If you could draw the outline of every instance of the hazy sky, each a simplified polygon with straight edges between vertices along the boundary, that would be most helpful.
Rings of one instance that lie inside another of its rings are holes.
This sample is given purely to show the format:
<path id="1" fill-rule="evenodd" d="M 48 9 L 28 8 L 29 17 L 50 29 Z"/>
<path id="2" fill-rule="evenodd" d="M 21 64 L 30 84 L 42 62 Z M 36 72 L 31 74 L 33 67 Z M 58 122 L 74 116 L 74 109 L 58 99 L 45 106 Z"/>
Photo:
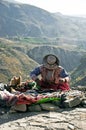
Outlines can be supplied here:
<path id="1" fill-rule="evenodd" d="M 34 5 L 41 8 L 46 10 L 50 12 L 59 12 L 63 14 L 72 15 L 86 15 L 86 0 L 15 0 L 23 3 L 27 3 L 33 5 Z"/>

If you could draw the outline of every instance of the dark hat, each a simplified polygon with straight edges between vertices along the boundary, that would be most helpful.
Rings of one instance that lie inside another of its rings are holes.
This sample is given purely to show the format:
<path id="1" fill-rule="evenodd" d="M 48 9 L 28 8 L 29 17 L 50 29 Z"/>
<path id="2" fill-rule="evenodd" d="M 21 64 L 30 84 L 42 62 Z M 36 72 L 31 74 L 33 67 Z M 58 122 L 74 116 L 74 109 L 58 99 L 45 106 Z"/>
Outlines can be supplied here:
<path id="1" fill-rule="evenodd" d="M 43 59 L 43 63 L 44 67 L 45 67 L 49 69 L 56 69 L 58 67 L 59 63 L 59 59 L 54 55 L 52 54 L 48 54 L 50 55 L 46 55 Z"/>

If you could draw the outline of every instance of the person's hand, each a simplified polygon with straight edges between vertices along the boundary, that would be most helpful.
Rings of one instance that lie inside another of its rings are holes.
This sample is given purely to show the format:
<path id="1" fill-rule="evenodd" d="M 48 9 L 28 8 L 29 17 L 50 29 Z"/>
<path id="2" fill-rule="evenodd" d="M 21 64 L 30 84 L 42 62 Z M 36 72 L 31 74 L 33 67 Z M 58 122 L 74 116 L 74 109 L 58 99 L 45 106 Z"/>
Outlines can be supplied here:
<path id="1" fill-rule="evenodd" d="M 59 81 L 60 83 L 64 83 L 65 81 L 64 77 L 63 79 L 62 77 Z"/>

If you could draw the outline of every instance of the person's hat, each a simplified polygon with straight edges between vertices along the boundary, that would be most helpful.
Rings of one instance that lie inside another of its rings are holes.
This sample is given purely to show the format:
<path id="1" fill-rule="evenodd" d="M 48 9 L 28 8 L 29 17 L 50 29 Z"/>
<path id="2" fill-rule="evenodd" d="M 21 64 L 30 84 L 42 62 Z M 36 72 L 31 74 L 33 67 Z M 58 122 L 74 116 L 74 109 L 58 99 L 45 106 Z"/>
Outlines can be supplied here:
<path id="1" fill-rule="evenodd" d="M 58 67 L 59 63 L 59 59 L 54 55 L 52 54 L 48 54 L 50 55 L 46 55 L 43 59 L 43 63 L 44 67 L 45 67 L 49 69 L 56 69 Z"/>

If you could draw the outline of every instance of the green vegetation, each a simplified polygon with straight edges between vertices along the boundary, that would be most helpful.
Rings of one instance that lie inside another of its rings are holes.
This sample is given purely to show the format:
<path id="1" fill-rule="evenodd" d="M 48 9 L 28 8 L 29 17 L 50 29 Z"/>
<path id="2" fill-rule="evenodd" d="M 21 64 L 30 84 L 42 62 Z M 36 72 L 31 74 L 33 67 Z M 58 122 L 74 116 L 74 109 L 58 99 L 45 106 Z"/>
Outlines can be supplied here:
<path id="1" fill-rule="evenodd" d="M 35 62 L 29 58 L 26 54 L 19 50 L 17 50 L 14 48 L 14 44 L 16 46 L 15 42 L 12 42 L 9 40 L 8 39 L 8 43 L 6 39 L 0 39 L 0 82 L 8 83 L 13 76 L 17 76 L 21 75 L 24 80 L 27 80 L 27 76 L 28 76 L 31 69 L 36 65 L 37 65 L 37 63 L 33 63 Z M 12 43 L 11 45 L 10 42 Z"/>
<path id="2" fill-rule="evenodd" d="M 53 38 L 43 37 L 45 38 L 39 37 L 16 37 L 18 38 L 14 37 L 13 36 L 12 40 L 19 42 L 26 45 L 28 44 L 35 45 L 44 45 L 48 44 L 53 45 L 57 45 L 57 38 Z"/>

